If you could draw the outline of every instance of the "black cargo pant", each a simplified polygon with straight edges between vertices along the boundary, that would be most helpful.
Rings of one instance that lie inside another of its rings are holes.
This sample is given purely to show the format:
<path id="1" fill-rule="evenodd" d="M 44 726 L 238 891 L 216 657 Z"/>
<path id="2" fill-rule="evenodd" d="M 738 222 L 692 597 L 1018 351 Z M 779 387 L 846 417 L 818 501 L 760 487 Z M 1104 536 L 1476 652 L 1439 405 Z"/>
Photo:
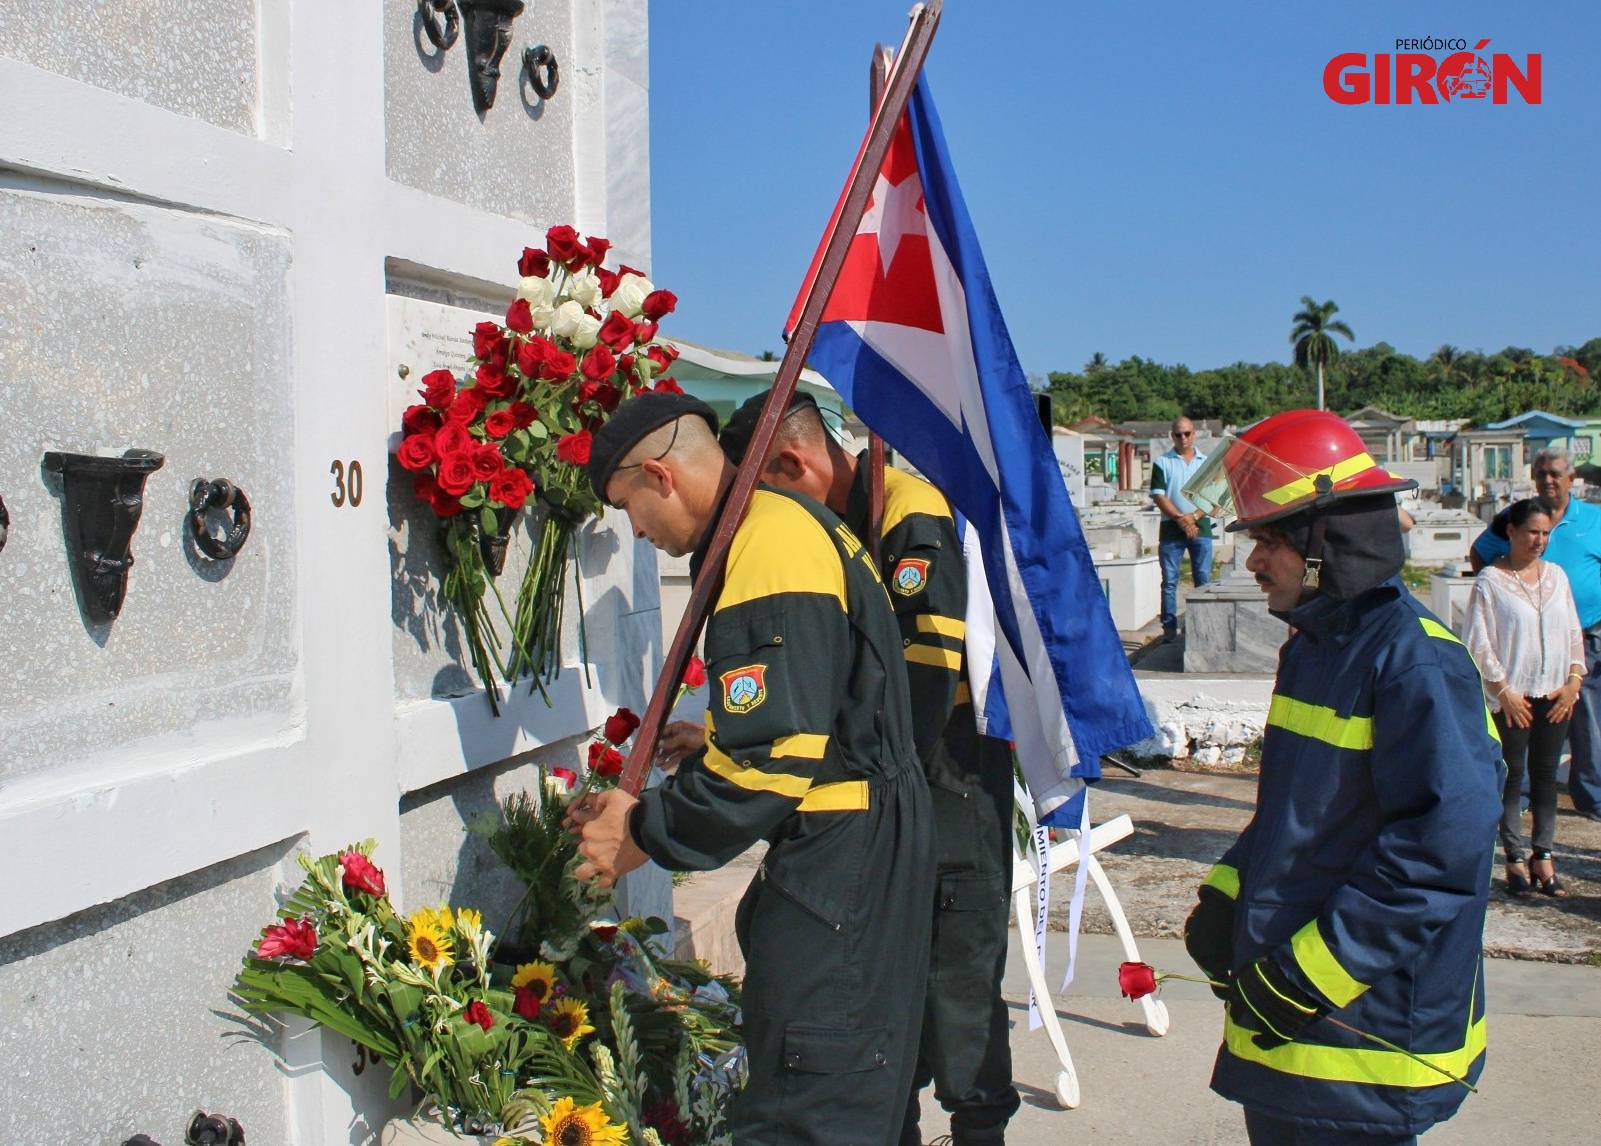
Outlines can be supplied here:
<path id="1" fill-rule="evenodd" d="M 936 1099 L 949 1114 L 954 1146 L 993 1146 L 1004 1142 L 1005 1126 L 1021 1102 L 1012 1082 L 1008 1011 L 1000 991 L 1007 953 L 1012 846 L 1013 775 L 1010 749 L 1005 742 L 977 735 L 969 706 L 959 706 L 944 737 L 925 763 L 934 811 L 938 883 L 933 905 L 933 944 L 918 1066 L 900 1138 L 902 1146 L 920 1144 L 918 1092 L 932 1080 Z"/>
<path id="2" fill-rule="evenodd" d="M 895 1140 L 914 1072 L 927 971 L 930 919 L 927 909 L 934 881 L 933 834 L 927 786 L 916 760 L 910 760 L 870 783 L 866 812 L 796 813 L 794 831 L 775 841 L 739 907 L 735 930 L 747 962 L 743 999 L 749 1081 L 731 1111 L 732 1140 L 740 1146 L 885 1146 Z"/>

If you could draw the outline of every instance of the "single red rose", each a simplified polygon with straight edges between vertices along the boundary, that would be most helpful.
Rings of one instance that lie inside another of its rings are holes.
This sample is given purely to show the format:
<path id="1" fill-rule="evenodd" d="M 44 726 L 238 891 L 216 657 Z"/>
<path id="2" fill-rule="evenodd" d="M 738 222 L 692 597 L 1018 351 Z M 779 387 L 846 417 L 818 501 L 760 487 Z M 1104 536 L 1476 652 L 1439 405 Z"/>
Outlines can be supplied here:
<path id="1" fill-rule="evenodd" d="M 473 423 L 482 412 L 491 396 L 476 386 L 459 392 L 458 397 L 445 416 L 446 426 L 453 424 L 464 427 Z"/>
<path id="2" fill-rule="evenodd" d="M 461 512 L 463 508 L 458 498 L 452 496 L 440 489 L 430 503 L 435 515 L 442 518 L 447 518 L 455 516 Z"/>
<path id="3" fill-rule="evenodd" d="M 404 434 L 409 435 L 422 432 L 433 433 L 443 425 L 443 419 L 439 412 L 423 404 L 416 404 L 405 408 L 402 419 L 402 429 Z"/>
<path id="4" fill-rule="evenodd" d="M 517 346 L 516 357 L 517 368 L 528 380 L 535 380 L 541 377 L 550 354 L 555 348 L 548 340 L 538 336 L 531 336 Z"/>
<path id="5" fill-rule="evenodd" d="M 483 358 L 482 363 L 491 365 L 499 370 L 507 369 L 514 344 L 509 338 L 496 344 L 491 348 L 490 353 Z"/>
<path id="6" fill-rule="evenodd" d="M 557 457 L 561 460 L 577 466 L 587 465 L 590 459 L 592 443 L 592 436 L 589 431 L 584 430 L 558 438 L 556 449 Z"/>
<path id="7" fill-rule="evenodd" d="M 643 300 L 641 306 L 641 311 L 646 320 L 654 322 L 673 312 L 676 306 L 677 298 L 673 292 L 665 290 L 656 290 L 647 295 Z"/>
<path id="8" fill-rule="evenodd" d="M 501 366 L 490 362 L 479 366 L 476 375 L 476 384 L 474 388 L 487 397 L 502 398 L 510 396 L 516 387 L 515 379 Z"/>
<path id="9" fill-rule="evenodd" d="M 489 480 L 489 498 L 511 509 L 520 509 L 524 507 L 529 496 L 534 492 L 535 486 L 531 477 L 523 470 L 513 467 L 506 467 Z"/>
<path id="10" fill-rule="evenodd" d="M 550 769 L 550 775 L 563 781 L 567 789 L 571 790 L 577 784 L 577 774 L 570 769 L 562 767 L 554 767 Z"/>
<path id="11" fill-rule="evenodd" d="M 435 435 L 436 454 L 441 458 L 448 455 L 470 450 L 474 444 L 474 440 L 463 425 L 451 421 Z"/>
<path id="12" fill-rule="evenodd" d="M 532 425 L 537 419 L 537 409 L 531 404 L 519 401 L 513 403 L 509 410 L 513 417 L 516 429 L 525 429 Z"/>
<path id="13" fill-rule="evenodd" d="M 488 358 L 495 348 L 501 343 L 505 331 L 497 324 L 490 321 L 479 322 L 474 329 L 473 334 L 474 356 L 481 359 Z"/>
<path id="14" fill-rule="evenodd" d="M 304 961 L 311 959 L 317 944 L 317 932 L 307 916 L 300 919 L 286 919 L 280 924 L 267 927 L 253 955 L 259 959 L 282 958 L 296 958 Z"/>
<path id="15" fill-rule="evenodd" d="M 515 991 L 513 1009 L 515 1013 L 526 1020 L 533 1021 L 538 1018 L 542 1007 L 542 998 L 538 994 L 526 987 L 517 987 Z"/>
<path id="16" fill-rule="evenodd" d="M 441 455 L 438 471 L 438 483 L 443 494 L 458 498 L 469 490 L 476 480 L 473 459 L 473 450 L 463 450 L 457 452 Z"/>
<path id="17" fill-rule="evenodd" d="M 600 343 L 618 352 L 626 351 L 635 338 L 635 326 L 618 311 L 613 311 L 599 329 L 597 336 Z"/>
<path id="18" fill-rule="evenodd" d="M 664 376 L 657 381 L 652 388 L 653 392 L 661 393 L 682 394 L 685 393 L 675 379 L 670 376 Z"/>
<path id="19" fill-rule="evenodd" d="M 635 341 L 641 344 L 648 343 L 654 339 L 659 329 L 659 324 L 655 322 L 634 323 L 634 335 Z"/>
<path id="20" fill-rule="evenodd" d="M 485 421 L 485 432 L 489 437 L 497 439 L 503 438 L 517 428 L 515 415 L 507 408 L 488 415 Z"/>
<path id="21" fill-rule="evenodd" d="M 622 391 L 610 383 L 601 383 L 592 397 L 607 414 L 613 412 L 620 403 L 622 396 Z"/>
<path id="22" fill-rule="evenodd" d="M 559 225 L 549 229 L 547 233 L 547 249 L 551 258 L 571 269 L 575 263 L 582 263 L 589 253 L 579 240 L 576 230 L 570 226 Z"/>
<path id="23" fill-rule="evenodd" d="M 550 257 L 545 251 L 533 248 L 525 248 L 518 262 L 518 273 L 524 277 L 548 277 L 550 266 Z"/>
<path id="24" fill-rule="evenodd" d="M 594 936 L 604 943 L 609 943 L 614 940 L 618 932 L 618 927 L 615 925 L 606 924 L 604 925 L 592 925 L 591 929 Z"/>
<path id="25" fill-rule="evenodd" d="M 475 446 L 471 454 L 471 464 L 473 475 L 477 480 L 488 481 L 497 476 L 504 468 L 504 459 L 498 446 L 492 443 L 485 442 Z"/>
<path id="26" fill-rule="evenodd" d="M 442 411 L 448 408 L 455 397 L 457 388 L 454 375 L 448 370 L 441 369 L 430 372 L 422 378 L 423 389 L 419 392 L 427 405 Z"/>
<path id="27" fill-rule="evenodd" d="M 397 451 L 397 461 L 404 469 L 414 472 L 421 471 L 431 466 L 437 459 L 434 433 L 420 432 L 406 437 Z"/>
<path id="28" fill-rule="evenodd" d="M 584 376 L 593 381 L 600 381 L 610 377 L 616 369 L 616 360 L 611 350 L 604 345 L 596 345 L 585 354 L 581 364 L 581 369 Z"/>
<path id="29" fill-rule="evenodd" d="M 691 689 L 698 688 L 705 684 L 707 677 L 705 662 L 698 656 L 692 655 L 686 665 L 682 679 L 682 683 Z"/>
<path id="30" fill-rule="evenodd" d="M 671 367 L 675 356 L 669 354 L 667 349 L 663 344 L 654 343 L 646 351 L 646 356 L 656 367 L 660 371 L 665 371 Z"/>
<path id="31" fill-rule="evenodd" d="M 370 862 L 368 857 L 357 851 L 353 850 L 340 855 L 339 859 L 343 870 L 342 882 L 345 887 L 379 897 L 386 894 L 385 878 L 382 871 Z"/>
<path id="32" fill-rule="evenodd" d="M 621 707 L 611 716 L 606 719 L 604 726 L 604 737 L 614 745 L 621 746 L 642 722 L 628 707 Z"/>
<path id="33" fill-rule="evenodd" d="M 487 1033 L 494 1025 L 494 1020 L 486 1005 L 480 1000 L 473 1000 L 465 1009 L 463 1017 L 466 1022 L 478 1024 Z"/>
<path id="34" fill-rule="evenodd" d="M 533 328 L 530 303 L 527 299 L 517 298 L 512 302 L 507 311 L 506 324 L 509 329 L 521 334 L 529 334 Z"/>
<path id="35" fill-rule="evenodd" d="M 609 271 L 601 267 L 596 267 L 594 272 L 600 284 L 603 298 L 610 298 L 614 292 L 620 280 L 620 275 L 615 272 Z"/>
<path id="36" fill-rule="evenodd" d="M 577 360 L 573 354 L 565 350 L 555 349 L 550 354 L 547 359 L 544 376 L 550 381 L 560 381 L 566 379 L 578 370 Z"/>
<path id="37" fill-rule="evenodd" d="M 1154 967 L 1142 962 L 1124 962 L 1119 967 L 1118 980 L 1121 993 L 1128 999 L 1136 1000 L 1156 992 L 1158 981 Z"/>
<path id="38" fill-rule="evenodd" d="M 612 245 L 609 240 L 600 237 L 590 236 L 586 245 L 590 266 L 599 267 L 603 262 Z"/>
<path id="39" fill-rule="evenodd" d="M 614 777 L 621 774 L 624 760 L 622 755 L 603 741 L 595 741 L 588 748 L 588 765 L 591 771 L 602 777 Z"/>

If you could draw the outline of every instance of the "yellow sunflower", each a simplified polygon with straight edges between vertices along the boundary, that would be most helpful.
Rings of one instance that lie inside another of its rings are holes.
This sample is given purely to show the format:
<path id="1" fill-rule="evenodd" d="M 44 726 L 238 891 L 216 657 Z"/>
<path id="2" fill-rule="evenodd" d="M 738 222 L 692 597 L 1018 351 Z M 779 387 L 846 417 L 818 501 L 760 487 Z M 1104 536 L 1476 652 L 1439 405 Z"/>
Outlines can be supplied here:
<path id="1" fill-rule="evenodd" d="M 563 1042 L 570 1052 L 584 1035 L 594 1032 L 595 1028 L 588 1022 L 588 1008 L 584 1003 L 569 996 L 557 1000 L 545 1014 L 545 1021 L 550 1028 Z"/>
<path id="2" fill-rule="evenodd" d="M 540 1117 L 546 1146 L 627 1146 L 625 1128 L 610 1121 L 598 1103 L 580 1107 L 575 1104 L 572 1097 L 559 1098 L 550 1113 Z"/>
<path id="3" fill-rule="evenodd" d="M 452 963 L 454 954 L 452 941 L 448 933 L 448 924 L 442 926 L 437 912 L 424 908 L 410 916 L 407 922 L 407 944 L 412 960 L 417 966 L 430 971 L 435 971 Z"/>
<path id="4" fill-rule="evenodd" d="M 543 962 L 531 962 L 518 967 L 511 981 L 513 989 L 525 988 L 542 1004 L 550 997 L 555 982 L 555 969 L 552 964 Z"/>

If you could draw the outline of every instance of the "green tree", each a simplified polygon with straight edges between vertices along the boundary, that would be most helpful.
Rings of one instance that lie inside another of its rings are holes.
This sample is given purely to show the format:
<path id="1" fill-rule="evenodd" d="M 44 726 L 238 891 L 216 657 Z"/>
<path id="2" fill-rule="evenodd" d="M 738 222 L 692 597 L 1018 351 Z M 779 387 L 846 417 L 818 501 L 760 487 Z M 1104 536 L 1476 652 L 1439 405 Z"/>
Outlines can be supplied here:
<path id="1" fill-rule="evenodd" d="M 1339 355 L 1339 350 L 1331 335 L 1338 334 L 1353 342 L 1355 336 L 1345 321 L 1332 319 L 1339 307 L 1331 299 L 1318 304 L 1308 295 L 1301 299 L 1303 309 L 1294 315 L 1290 341 L 1294 347 L 1296 363 L 1305 369 L 1315 365 L 1317 370 L 1317 409 L 1325 408 L 1324 378 L 1325 366 Z"/>

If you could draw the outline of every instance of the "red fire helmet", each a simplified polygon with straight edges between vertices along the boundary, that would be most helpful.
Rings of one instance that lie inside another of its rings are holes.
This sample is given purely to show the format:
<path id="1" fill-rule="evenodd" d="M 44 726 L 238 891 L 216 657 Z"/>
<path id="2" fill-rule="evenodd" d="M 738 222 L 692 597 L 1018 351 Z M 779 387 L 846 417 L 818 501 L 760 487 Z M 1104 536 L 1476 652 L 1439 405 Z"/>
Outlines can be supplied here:
<path id="1" fill-rule="evenodd" d="M 1343 498 L 1404 491 L 1417 487 L 1417 483 L 1384 470 L 1368 452 L 1364 442 L 1345 420 L 1330 412 L 1314 410 L 1292 410 L 1271 416 L 1234 438 L 1227 438 L 1183 488 L 1183 495 L 1208 514 L 1238 518 L 1226 528 L 1231 532 L 1266 524 L 1309 508 L 1324 506 Z"/>

